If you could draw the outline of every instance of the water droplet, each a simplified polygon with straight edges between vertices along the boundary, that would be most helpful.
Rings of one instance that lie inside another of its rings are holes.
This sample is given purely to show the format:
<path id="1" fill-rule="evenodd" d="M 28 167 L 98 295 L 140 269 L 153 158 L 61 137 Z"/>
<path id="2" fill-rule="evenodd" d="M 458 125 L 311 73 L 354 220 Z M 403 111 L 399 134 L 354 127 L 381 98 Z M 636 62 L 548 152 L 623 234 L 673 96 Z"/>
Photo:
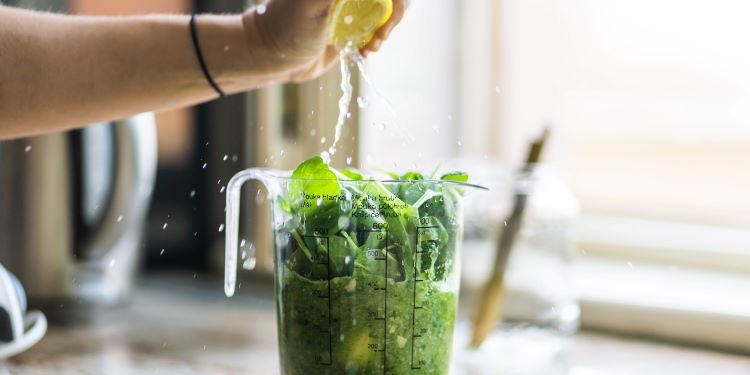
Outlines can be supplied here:
<path id="1" fill-rule="evenodd" d="M 351 157 L 347 157 L 346 159 L 346 163 L 347 165 L 351 165 L 353 160 L 353 158 Z"/>
<path id="2" fill-rule="evenodd" d="M 260 4 L 262 5 L 258 5 L 256 9 L 256 13 L 260 15 L 265 14 L 265 13 L 267 10 L 267 9 L 266 5 Z"/>
<path id="3" fill-rule="evenodd" d="M 220 179 L 218 180 L 217 181 L 217 185 L 221 184 L 221 179 Z"/>
<path id="4" fill-rule="evenodd" d="M 219 192 L 222 193 L 224 193 L 225 189 L 226 191 L 226 186 L 223 186 L 221 187 Z"/>
<path id="5" fill-rule="evenodd" d="M 457 141 L 457 144 L 460 148 L 462 146 L 462 142 L 461 141 Z"/>
<path id="6" fill-rule="evenodd" d="M 122 221 L 123 220 L 123 216 L 121 215 L 117 217 L 117 221 L 118 223 Z"/>
<path id="7" fill-rule="evenodd" d="M 318 206 L 322 206 L 323 202 L 323 199 L 322 198 L 318 198 L 316 201 L 316 205 Z"/>
<path id="8" fill-rule="evenodd" d="M 256 262 L 254 244 L 250 243 L 248 247 L 247 251 L 243 250 L 243 257 L 242 255 L 243 263 L 243 269 L 248 270 L 252 270 L 256 267 Z"/>
<path id="9" fill-rule="evenodd" d="M 240 247 L 244 247 L 246 243 L 246 240 L 244 239 L 243 238 L 240 242 Z"/>
<path id="10" fill-rule="evenodd" d="M 322 151 L 320 155 L 321 158 L 325 164 L 330 164 L 331 158 L 331 156 L 328 151 Z"/>
<path id="11" fill-rule="evenodd" d="M 353 23 L 354 19 L 353 17 L 348 15 L 344 17 L 344 23 L 348 25 L 349 25 Z"/>
<path id="12" fill-rule="evenodd" d="M 162 227 L 163 230 L 166 230 L 168 226 L 168 224 L 169 223 L 165 222 Z"/>
<path id="13" fill-rule="evenodd" d="M 627 264 L 630 268 L 633 268 L 633 263 L 630 261 L 628 261 Z"/>
<path id="14" fill-rule="evenodd" d="M 259 189 L 256 194 L 255 201 L 256 199 L 256 203 L 260 204 L 264 202 L 264 195 L 262 194 L 260 189 Z"/>
<path id="15" fill-rule="evenodd" d="M 189 194 L 189 196 L 191 199 L 195 197 L 196 195 L 196 190 L 192 190 Z"/>
<path id="16" fill-rule="evenodd" d="M 500 95 L 501 91 L 499 86 L 495 86 L 495 91 L 498 95 L 499 93 Z"/>
<path id="17" fill-rule="evenodd" d="M 504 221 L 504 226 L 506 226 L 507 228 L 508 225 L 507 221 Z"/>
<path id="18" fill-rule="evenodd" d="M 223 232 L 225 226 L 223 225 L 225 224 L 221 224 L 218 228 L 218 232 Z"/>
<path id="19" fill-rule="evenodd" d="M 348 119 L 350 119 L 352 117 L 352 113 L 351 112 L 347 112 L 346 117 Z"/>
<path id="20" fill-rule="evenodd" d="M 321 137 L 320 142 L 322 144 L 324 144 L 326 141 L 326 137 Z"/>
<path id="21" fill-rule="evenodd" d="M 319 91 L 323 91 L 324 87 L 323 89 L 323 86 L 320 86 L 319 89 Z"/>
<path id="22" fill-rule="evenodd" d="M 281 150 L 279 153 L 279 156 L 283 157 L 285 154 L 285 150 Z"/>
<path id="23" fill-rule="evenodd" d="M 161 256 L 165 253 L 165 249 L 161 249 L 159 256 L 160 255 Z"/>
<path id="24" fill-rule="evenodd" d="M 256 264 L 257 261 L 255 257 L 250 257 L 243 262 L 243 269 L 248 270 L 252 270 L 255 268 Z"/>
<path id="25" fill-rule="evenodd" d="M 206 163 L 204 163 L 202 167 L 204 169 L 206 169 L 208 164 Z"/>
<path id="26" fill-rule="evenodd" d="M 108 265 L 110 269 L 114 267 L 116 263 L 116 259 L 111 259 Z"/>
<path id="27" fill-rule="evenodd" d="M 357 99 L 357 101 L 359 108 L 363 109 L 369 106 L 369 101 L 368 97 L 364 96 L 358 96 Z"/>
<path id="28" fill-rule="evenodd" d="M 27 145 L 24 150 L 24 152 L 28 153 L 29 152 L 31 151 L 32 147 L 31 145 Z"/>
<path id="29" fill-rule="evenodd" d="M 228 159 L 228 155 L 226 154 L 224 155 L 222 160 L 225 161 L 229 160 Z"/>
<path id="30" fill-rule="evenodd" d="M 315 136 L 317 134 L 317 130 L 315 129 L 311 129 L 309 132 L 310 136 Z"/>

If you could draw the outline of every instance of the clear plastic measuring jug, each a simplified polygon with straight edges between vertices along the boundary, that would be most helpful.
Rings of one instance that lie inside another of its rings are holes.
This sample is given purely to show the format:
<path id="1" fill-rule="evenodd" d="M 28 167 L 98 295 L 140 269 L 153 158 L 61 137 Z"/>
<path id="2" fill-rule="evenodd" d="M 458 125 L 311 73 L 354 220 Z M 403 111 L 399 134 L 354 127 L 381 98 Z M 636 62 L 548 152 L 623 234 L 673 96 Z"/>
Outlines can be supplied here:
<path id="1" fill-rule="evenodd" d="M 260 180 L 269 191 L 275 247 L 275 281 L 281 368 L 283 374 L 447 374 L 449 370 L 458 297 L 461 243 L 463 226 L 462 202 L 467 191 L 481 188 L 448 175 L 439 180 L 417 180 L 407 181 L 354 179 L 293 179 L 290 172 L 261 169 L 248 169 L 237 174 L 227 186 L 227 207 L 225 291 L 229 297 L 234 293 L 237 267 L 240 188 L 248 180 Z"/>

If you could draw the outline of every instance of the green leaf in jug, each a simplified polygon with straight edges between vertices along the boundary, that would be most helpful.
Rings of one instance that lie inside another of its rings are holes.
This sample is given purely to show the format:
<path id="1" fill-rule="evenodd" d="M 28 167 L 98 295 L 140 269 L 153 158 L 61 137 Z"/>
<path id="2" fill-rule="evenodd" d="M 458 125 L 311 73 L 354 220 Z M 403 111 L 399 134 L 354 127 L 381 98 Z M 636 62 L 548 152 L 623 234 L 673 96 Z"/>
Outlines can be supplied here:
<path id="1" fill-rule="evenodd" d="M 468 174 L 464 172 L 460 171 L 453 171 L 442 175 L 440 179 L 443 180 L 448 181 L 452 181 L 465 183 L 468 182 L 469 178 Z"/>

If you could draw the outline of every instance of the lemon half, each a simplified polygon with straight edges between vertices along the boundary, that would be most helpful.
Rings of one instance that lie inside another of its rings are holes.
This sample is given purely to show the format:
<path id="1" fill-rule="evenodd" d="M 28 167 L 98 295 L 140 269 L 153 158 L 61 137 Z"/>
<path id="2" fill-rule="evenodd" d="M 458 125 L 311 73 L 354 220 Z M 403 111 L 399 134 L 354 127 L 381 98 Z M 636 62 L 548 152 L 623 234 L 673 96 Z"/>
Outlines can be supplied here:
<path id="1" fill-rule="evenodd" d="M 362 48 L 371 40 L 378 29 L 386 23 L 391 16 L 393 8 L 392 0 L 337 0 L 333 6 L 329 23 L 328 38 L 329 44 L 339 48 L 343 48 L 350 44 L 358 48 Z"/>

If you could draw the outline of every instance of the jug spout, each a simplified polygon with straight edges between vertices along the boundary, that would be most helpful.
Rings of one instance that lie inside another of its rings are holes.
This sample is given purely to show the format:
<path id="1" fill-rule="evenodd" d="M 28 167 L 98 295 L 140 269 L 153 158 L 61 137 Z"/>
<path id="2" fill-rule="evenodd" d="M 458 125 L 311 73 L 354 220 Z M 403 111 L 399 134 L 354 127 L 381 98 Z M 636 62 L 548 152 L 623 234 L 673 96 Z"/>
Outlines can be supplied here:
<path id="1" fill-rule="evenodd" d="M 241 189 L 244 183 L 251 180 L 255 180 L 261 182 L 266 188 L 271 196 L 278 194 L 278 189 L 276 189 L 274 184 L 276 177 L 280 172 L 266 169 L 252 168 L 237 173 L 229 182 L 227 188 L 226 200 L 225 267 L 225 280 L 224 289 L 227 297 L 232 297 L 235 293 L 237 273 L 237 259 L 239 250 L 238 241 L 240 211 Z M 254 265 L 256 256 L 254 251 L 247 255 L 248 264 Z"/>

